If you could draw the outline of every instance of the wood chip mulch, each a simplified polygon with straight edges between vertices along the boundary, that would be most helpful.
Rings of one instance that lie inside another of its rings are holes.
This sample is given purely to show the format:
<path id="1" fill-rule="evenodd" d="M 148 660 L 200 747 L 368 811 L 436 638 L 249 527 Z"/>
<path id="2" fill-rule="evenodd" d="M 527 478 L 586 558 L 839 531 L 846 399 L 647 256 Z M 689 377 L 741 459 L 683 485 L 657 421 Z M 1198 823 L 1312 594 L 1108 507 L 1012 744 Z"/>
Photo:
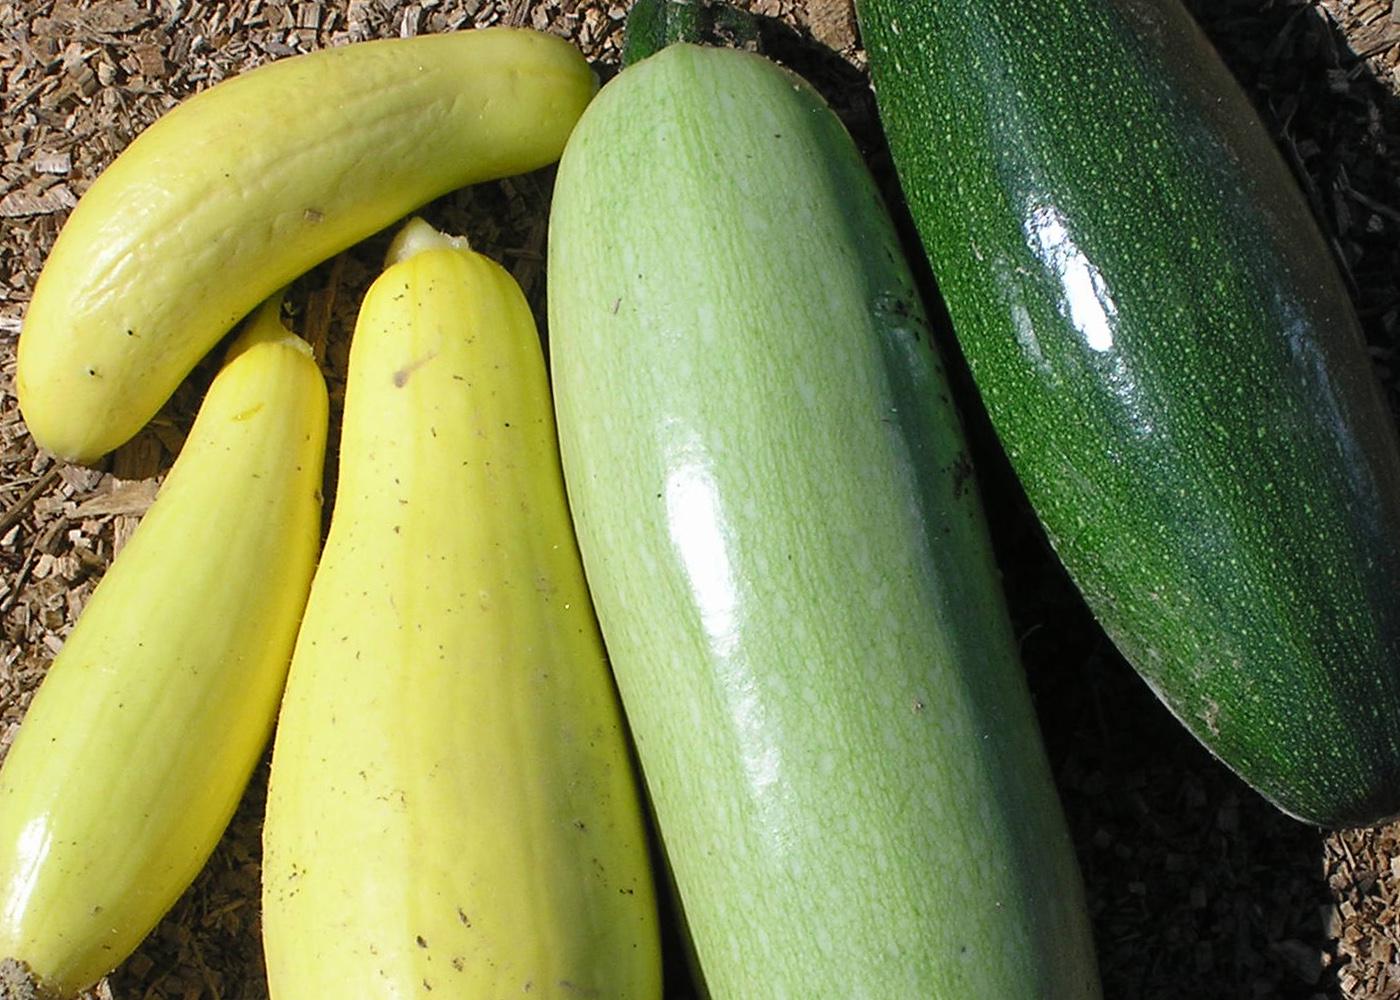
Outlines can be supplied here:
<path id="1" fill-rule="evenodd" d="M 1327 835 L 1286 819 L 1243 787 L 1183 732 L 1113 651 L 1054 562 L 997 449 L 972 415 L 975 455 L 1042 724 L 1084 871 L 1108 1000 L 1183 998 L 1400 999 L 1400 826 Z M 11 743 L 31 694 L 94 584 L 133 530 L 182 440 L 211 371 L 201 367 L 151 426 L 96 470 L 57 464 L 34 449 L 19 417 L 13 391 L 15 341 L 35 277 L 61 223 L 89 183 L 143 127 L 188 95 L 265 61 L 351 41 L 502 23 L 529 25 L 571 37 L 607 76 L 615 69 L 627 4 L 621 0 L 304 0 L 288 4 L 251 0 L 21 0 L 0 5 L 0 480 L 0 752 Z M 1388 401 L 1400 418 L 1400 289 L 1400 10 L 1388 0 L 1190 0 L 1189 5 L 1271 127 L 1338 255 L 1357 302 Z M 120 1000 L 265 999 L 258 920 L 259 830 L 266 775 L 265 764 L 206 871 L 131 959 L 88 996 Z M 746 6 L 773 19 L 774 53 L 814 80 L 846 120 L 892 199 L 895 191 L 872 108 L 852 8 L 847 0 L 754 0 Z M 452 195 L 430 206 L 426 217 L 507 263 L 543 321 L 543 254 L 550 170 Z M 382 235 L 311 272 L 292 291 L 297 326 L 317 347 L 338 403 L 356 305 L 386 246 Z M 668 995 L 692 995 L 678 972 Z"/>

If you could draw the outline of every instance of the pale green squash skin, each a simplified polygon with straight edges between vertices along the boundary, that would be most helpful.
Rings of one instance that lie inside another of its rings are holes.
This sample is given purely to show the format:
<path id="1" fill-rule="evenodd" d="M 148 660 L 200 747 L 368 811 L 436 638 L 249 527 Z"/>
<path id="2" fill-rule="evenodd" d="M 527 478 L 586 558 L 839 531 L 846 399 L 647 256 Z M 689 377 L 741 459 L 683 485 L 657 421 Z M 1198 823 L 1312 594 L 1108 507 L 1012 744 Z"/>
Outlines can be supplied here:
<path id="1" fill-rule="evenodd" d="M 755 55 L 678 44 L 623 72 L 589 107 L 567 147 L 556 182 L 549 247 L 550 343 L 563 463 L 588 579 L 702 971 L 714 998 L 999 1000 L 1098 997 L 1099 986 L 1079 875 L 1021 672 L 956 416 L 890 222 L 852 141 L 811 88 Z"/>

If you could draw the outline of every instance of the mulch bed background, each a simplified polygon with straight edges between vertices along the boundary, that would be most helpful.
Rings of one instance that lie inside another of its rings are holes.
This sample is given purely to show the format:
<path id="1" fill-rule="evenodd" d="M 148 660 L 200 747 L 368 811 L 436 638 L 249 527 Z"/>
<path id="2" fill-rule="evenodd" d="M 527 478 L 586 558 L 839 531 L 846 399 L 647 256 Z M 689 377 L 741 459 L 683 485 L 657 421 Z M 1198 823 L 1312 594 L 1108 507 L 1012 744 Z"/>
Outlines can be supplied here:
<path id="1" fill-rule="evenodd" d="M 1053 558 L 970 394 L 963 391 L 979 474 L 1044 732 L 1084 871 L 1108 1000 L 1200 998 L 1400 998 L 1400 826 L 1327 835 L 1281 816 L 1210 758 L 1165 711 L 1108 644 Z M 15 341 L 33 282 L 67 212 L 89 183 L 142 128 L 179 100 L 232 74 L 272 59 L 349 41 L 501 23 L 530 25 L 573 38 L 606 77 L 615 71 L 627 3 L 602 0 L 352 0 L 348 2 L 24 1 L 0 4 L 0 499 L 0 750 L 11 742 L 29 698 L 84 600 L 153 497 L 213 371 L 199 368 L 154 423 L 97 469 L 58 465 L 36 450 L 20 421 L 13 390 Z M 1298 177 L 1350 283 L 1392 412 L 1400 414 L 1397 274 L 1400 266 L 1400 12 L 1387 0 L 1191 0 L 1188 4 L 1252 98 Z M 257 900 L 265 764 L 206 871 L 137 953 L 91 995 L 106 998 L 264 998 Z M 899 212 L 849 0 L 755 0 L 744 5 L 768 17 L 767 50 L 811 78 L 843 116 Z M 526 289 L 543 327 L 543 254 L 551 171 L 455 193 L 429 207 L 426 217 L 503 261 Z M 299 280 L 290 297 L 299 331 L 317 346 L 337 405 L 343 391 L 347 344 L 359 297 L 377 270 L 388 237 L 380 235 Z M 670 997 L 692 995 L 677 962 Z"/>

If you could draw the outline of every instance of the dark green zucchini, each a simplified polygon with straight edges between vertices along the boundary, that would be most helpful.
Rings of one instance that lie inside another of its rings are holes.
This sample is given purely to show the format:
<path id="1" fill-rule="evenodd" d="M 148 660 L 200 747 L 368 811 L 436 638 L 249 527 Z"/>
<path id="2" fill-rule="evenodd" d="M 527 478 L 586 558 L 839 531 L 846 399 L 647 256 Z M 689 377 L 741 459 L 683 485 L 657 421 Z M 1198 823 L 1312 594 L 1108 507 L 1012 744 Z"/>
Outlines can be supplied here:
<path id="1" fill-rule="evenodd" d="M 1382 404 L 1348 295 L 1305 203 L 1251 105 L 1187 13 L 1172 0 L 860 0 L 859 11 L 883 121 L 904 189 L 971 371 L 999 436 L 1055 549 L 1109 635 L 1175 714 L 1241 777 L 1289 814 L 1325 826 L 1365 825 L 1400 813 L 1400 463 L 1392 419 Z"/>

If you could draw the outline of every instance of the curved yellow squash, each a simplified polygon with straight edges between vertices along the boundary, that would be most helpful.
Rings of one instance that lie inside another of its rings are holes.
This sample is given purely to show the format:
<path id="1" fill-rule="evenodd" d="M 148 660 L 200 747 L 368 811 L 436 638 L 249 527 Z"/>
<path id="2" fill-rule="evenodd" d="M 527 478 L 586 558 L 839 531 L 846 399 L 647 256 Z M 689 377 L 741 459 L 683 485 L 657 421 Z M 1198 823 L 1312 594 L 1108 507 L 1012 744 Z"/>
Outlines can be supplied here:
<path id="1" fill-rule="evenodd" d="M 352 345 L 335 512 L 298 641 L 277 733 L 264 834 L 264 935 L 271 994 L 279 1000 L 382 998 L 658 998 L 660 974 L 655 905 L 640 805 L 616 701 L 567 512 L 541 347 L 525 298 L 505 270 L 414 220 L 391 252 L 393 263 L 366 295 Z"/>
<path id="2" fill-rule="evenodd" d="M 282 327 L 272 302 L 236 340 L 158 497 L 93 594 L 35 697 L 0 773 L 0 957 L 25 963 L 42 988 L 69 997 L 110 971 L 131 952 L 199 872 L 223 831 L 269 738 L 313 570 L 320 537 L 320 499 L 327 420 L 326 388 L 308 346 Z"/>
<path id="3" fill-rule="evenodd" d="M 497 28 L 350 45 L 279 61 L 219 84 L 182 104 L 143 132 L 86 192 L 60 234 L 37 283 L 20 336 L 17 384 L 22 413 L 37 443 L 67 460 L 89 461 L 125 442 L 151 418 L 199 359 L 255 304 L 314 265 L 448 191 L 484 180 L 528 171 L 555 160 L 597 83 L 579 51 L 563 39 L 524 29 Z"/>

